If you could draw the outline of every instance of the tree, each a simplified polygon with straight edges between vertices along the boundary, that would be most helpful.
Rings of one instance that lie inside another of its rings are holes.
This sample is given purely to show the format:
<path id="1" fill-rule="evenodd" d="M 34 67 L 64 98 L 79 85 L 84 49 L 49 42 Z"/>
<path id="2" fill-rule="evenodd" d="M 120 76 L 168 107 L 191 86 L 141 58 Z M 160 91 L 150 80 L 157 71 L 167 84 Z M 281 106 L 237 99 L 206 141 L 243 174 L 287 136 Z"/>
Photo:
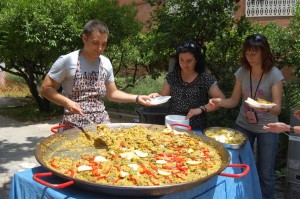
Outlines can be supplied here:
<path id="1" fill-rule="evenodd" d="M 234 73 L 240 65 L 239 61 L 242 43 L 248 34 L 261 33 L 267 36 L 277 60 L 277 65 L 280 69 L 284 66 L 297 66 L 296 74 L 299 73 L 299 40 L 300 42 L 299 33 L 299 5 L 295 10 L 295 15 L 292 19 L 292 21 L 288 27 L 281 27 L 271 23 L 265 26 L 251 22 L 243 17 L 235 21 L 232 17 L 232 13 L 236 8 L 235 1 L 225 1 L 213 0 L 209 1 L 193 0 L 189 1 L 183 0 L 171 0 L 167 1 L 155 0 L 148 0 L 151 5 L 158 8 L 154 11 L 148 26 L 152 28 L 149 32 L 153 39 L 150 43 L 154 52 L 158 59 L 164 59 L 175 52 L 175 48 L 182 40 L 196 40 L 200 45 L 202 51 L 205 55 L 209 69 L 216 78 L 220 87 L 227 96 L 230 97 L 233 87 Z M 226 110 L 220 110 L 216 112 L 211 120 L 212 125 L 221 125 L 221 126 L 234 124 L 235 116 L 231 116 L 237 114 L 237 109 L 233 109 L 230 113 Z M 224 115 L 232 115 L 224 118 Z"/>
<path id="2" fill-rule="evenodd" d="M 293 53 L 289 53 L 288 57 L 293 66 L 296 66 L 295 74 L 299 77 L 300 77 L 300 2 L 298 1 L 295 8 L 294 13 L 294 15 L 288 27 L 290 31 L 289 31 L 291 36 L 290 37 L 290 41 L 289 43 L 293 44 Z"/>
<path id="3" fill-rule="evenodd" d="M 151 5 L 156 7 L 153 12 L 151 19 L 149 22 L 149 26 L 151 33 L 155 35 L 155 41 L 152 42 L 152 46 L 156 53 L 158 59 L 172 54 L 175 52 L 174 48 L 184 40 L 194 40 L 198 42 L 204 54 L 206 49 L 205 44 L 213 40 L 227 27 L 231 27 L 233 23 L 233 19 L 232 15 L 234 10 L 237 8 L 234 0 L 229 0 L 225 1 L 215 0 L 206 1 L 200 0 L 170 0 L 166 1 L 156 0 L 147 0 Z"/>
<path id="4" fill-rule="evenodd" d="M 135 20 L 136 12 L 133 8 L 133 4 L 129 5 L 119 6 L 115 1 L 107 0 L 63 0 L 54 0 L 50 1 L 44 0 L 36 0 L 31 2 L 26 0 L 8 0 L 5 2 L 1 3 L 2 6 L 0 16 L 0 60 L 5 62 L 5 68 L 0 66 L 2 70 L 21 77 L 26 81 L 32 95 L 36 101 L 40 111 L 47 111 L 50 103 L 39 95 L 38 86 L 44 78 L 51 65 L 61 54 L 65 54 L 81 47 L 81 34 L 83 25 L 88 21 L 92 19 L 99 19 L 105 22 L 108 26 L 110 30 L 110 43 L 114 44 L 118 44 L 131 35 L 135 34 L 141 30 L 141 24 Z"/>

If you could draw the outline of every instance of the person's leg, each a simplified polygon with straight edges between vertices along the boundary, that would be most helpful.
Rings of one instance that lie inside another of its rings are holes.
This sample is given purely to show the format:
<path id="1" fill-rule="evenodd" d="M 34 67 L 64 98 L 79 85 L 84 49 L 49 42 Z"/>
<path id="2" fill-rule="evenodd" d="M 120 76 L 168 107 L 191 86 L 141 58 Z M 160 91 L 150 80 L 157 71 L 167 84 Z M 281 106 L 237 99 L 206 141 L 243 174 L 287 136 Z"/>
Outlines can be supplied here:
<path id="1" fill-rule="evenodd" d="M 243 128 L 237 124 L 236 125 L 235 129 L 243 133 L 247 136 L 251 146 L 251 147 L 253 151 L 253 146 L 255 141 L 256 135 L 256 134 Z"/>
<path id="2" fill-rule="evenodd" d="M 257 167 L 263 198 L 268 199 L 274 199 L 275 195 L 275 161 L 278 144 L 279 136 L 278 134 L 270 133 L 261 133 L 263 134 L 258 134 L 257 141 Z"/>

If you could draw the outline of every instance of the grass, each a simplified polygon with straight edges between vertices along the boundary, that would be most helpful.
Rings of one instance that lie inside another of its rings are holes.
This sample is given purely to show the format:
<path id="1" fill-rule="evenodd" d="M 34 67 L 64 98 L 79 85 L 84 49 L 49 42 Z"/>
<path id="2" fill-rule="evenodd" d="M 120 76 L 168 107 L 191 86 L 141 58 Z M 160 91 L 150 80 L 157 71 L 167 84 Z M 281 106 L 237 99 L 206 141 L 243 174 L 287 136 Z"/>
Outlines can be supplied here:
<path id="1" fill-rule="evenodd" d="M 148 76 L 144 79 L 139 82 L 136 86 L 131 88 L 131 87 L 126 90 L 125 92 L 135 94 L 147 95 L 154 92 L 158 92 L 159 93 L 161 91 L 164 80 L 164 76 L 166 76 L 164 74 L 155 80 Z M 108 100 L 104 100 L 106 108 L 111 108 L 115 109 L 129 111 L 129 112 L 133 112 L 136 110 L 134 109 L 141 106 L 134 103 L 120 103 L 112 102 Z"/>
<path id="2" fill-rule="evenodd" d="M 159 78 L 155 80 L 148 76 L 140 82 L 135 87 L 131 88 L 129 88 L 126 92 L 138 94 L 143 94 L 147 95 L 153 92 L 157 92 L 159 93 L 161 91 L 164 81 L 165 74 L 162 74 Z"/>
<path id="3" fill-rule="evenodd" d="M 0 109 L 0 115 L 14 119 L 21 122 L 36 122 L 43 121 L 55 118 L 62 116 L 63 112 L 63 108 L 59 106 L 52 104 L 51 105 L 51 111 L 48 113 L 44 112 L 40 112 L 38 108 L 36 103 L 32 100 L 28 105 L 21 107 L 5 109 Z"/>
<path id="4" fill-rule="evenodd" d="M 56 117 L 60 116 L 64 113 L 62 107 L 57 106 L 51 103 L 51 112 L 47 113 L 39 111 L 38 107 L 36 102 L 32 99 L 33 100 L 26 100 L 27 105 L 15 108 L 0 109 L 0 115 L 7 117 L 12 118 L 18 121 L 29 122 L 34 122 L 46 120 Z M 25 82 L 22 78 L 6 73 L 5 78 L 5 83 L 0 85 L 0 97 L 23 98 L 27 97 L 31 98 L 31 94 Z"/>
<path id="5" fill-rule="evenodd" d="M 4 85 L 0 85 L 0 98 L 1 96 L 12 97 L 22 97 L 31 96 L 31 95 L 27 86 L 23 83 L 18 82 L 8 79 L 6 79 Z"/>

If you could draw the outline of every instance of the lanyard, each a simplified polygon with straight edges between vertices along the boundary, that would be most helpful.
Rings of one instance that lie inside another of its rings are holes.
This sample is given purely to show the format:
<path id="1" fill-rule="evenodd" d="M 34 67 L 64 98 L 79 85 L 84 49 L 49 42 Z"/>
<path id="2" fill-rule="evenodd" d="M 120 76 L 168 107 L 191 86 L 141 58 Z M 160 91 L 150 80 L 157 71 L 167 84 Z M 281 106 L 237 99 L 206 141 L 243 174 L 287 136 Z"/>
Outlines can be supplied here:
<path id="1" fill-rule="evenodd" d="M 259 87 L 260 83 L 262 79 L 263 73 L 261 75 L 260 80 L 259 78 L 259 83 L 258 84 L 254 94 L 254 97 L 252 98 L 252 83 L 251 72 L 251 68 L 250 70 L 250 87 L 251 97 L 252 99 L 256 100 L 255 99 L 256 93 Z"/>

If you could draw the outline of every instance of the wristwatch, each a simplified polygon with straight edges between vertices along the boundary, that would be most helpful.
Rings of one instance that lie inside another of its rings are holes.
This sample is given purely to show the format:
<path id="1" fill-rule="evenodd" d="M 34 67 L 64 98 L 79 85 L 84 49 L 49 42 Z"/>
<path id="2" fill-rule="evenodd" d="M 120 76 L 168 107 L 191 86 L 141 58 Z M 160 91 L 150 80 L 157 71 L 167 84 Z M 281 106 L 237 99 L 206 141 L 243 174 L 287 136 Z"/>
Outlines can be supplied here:
<path id="1" fill-rule="evenodd" d="M 294 126 L 290 126 L 290 133 L 295 133 L 294 130 Z"/>
<path id="2" fill-rule="evenodd" d="M 202 111 L 201 114 L 205 112 L 206 112 L 206 110 L 205 106 L 201 106 L 198 108 Z"/>

